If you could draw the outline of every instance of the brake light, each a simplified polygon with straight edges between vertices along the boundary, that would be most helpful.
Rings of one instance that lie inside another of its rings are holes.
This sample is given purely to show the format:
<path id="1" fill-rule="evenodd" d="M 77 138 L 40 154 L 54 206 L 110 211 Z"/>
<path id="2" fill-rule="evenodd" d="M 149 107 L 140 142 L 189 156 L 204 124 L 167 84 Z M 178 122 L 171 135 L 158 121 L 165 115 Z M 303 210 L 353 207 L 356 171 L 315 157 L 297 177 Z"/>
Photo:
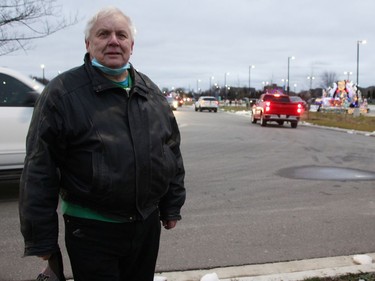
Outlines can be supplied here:
<path id="1" fill-rule="evenodd" d="M 300 104 L 298 104 L 297 112 L 300 113 L 302 113 L 302 105 Z"/>
<path id="2" fill-rule="evenodd" d="M 271 102 L 270 104 L 270 102 L 266 102 L 266 109 L 265 107 L 266 112 L 270 111 Z"/>

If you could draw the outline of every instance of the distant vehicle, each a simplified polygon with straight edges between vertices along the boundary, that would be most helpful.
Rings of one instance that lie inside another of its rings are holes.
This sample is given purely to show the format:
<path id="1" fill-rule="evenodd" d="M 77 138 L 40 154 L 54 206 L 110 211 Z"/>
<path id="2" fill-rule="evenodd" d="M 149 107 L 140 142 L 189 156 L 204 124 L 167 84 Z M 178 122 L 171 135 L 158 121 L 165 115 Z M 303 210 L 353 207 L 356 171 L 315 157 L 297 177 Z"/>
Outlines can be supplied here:
<path id="1" fill-rule="evenodd" d="M 178 102 L 178 106 L 181 107 L 184 103 L 183 97 L 182 99 L 180 96 L 177 96 L 176 99 Z"/>
<path id="2" fill-rule="evenodd" d="M 301 97 L 297 96 L 289 96 L 289 97 L 291 101 L 292 102 L 296 103 L 300 103 L 305 111 L 306 110 L 308 109 L 308 106 L 305 100 L 304 101 Z"/>
<path id="3" fill-rule="evenodd" d="M 166 98 L 169 104 L 171 109 L 173 110 L 177 110 L 178 105 L 178 101 L 174 98 L 170 96 L 166 96 Z"/>
<path id="4" fill-rule="evenodd" d="M 5 68 L 0 68 L 0 130 L 1 134 L 0 141 L 0 180 L 8 180 L 19 179 L 23 166 L 26 150 L 25 146 L 26 142 L 26 138 L 34 107 L 35 101 L 41 93 L 44 87 L 42 84 L 16 71 Z"/>
<path id="5" fill-rule="evenodd" d="M 218 109 L 219 105 L 219 104 L 218 100 L 214 97 L 210 96 L 202 96 L 200 97 L 199 97 L 198 101 L 195 102 L 195 111 L 199 111 L 198 110 L 201 112 L 204 110 L 208 110 L 209 112 L 213 111 L 216 113 Z"/>
<path id="6" fill-rule="evenodd" d="M 301 104 L 291 102 L 291 101 L 288 95 L 277 93 L 278 94 L 266 93 L 261 95 L 259 100 L 255 104 L 252 109 L 251 120 L 254 125 L 260 119 L 261 126 L 266 126 L 269 121 L 277 122 L 281 126 L 286 122 L 290 122 L 292 128 L 297 128 L 298 123 L 300 119 L 300 115 L 303 113 L 303 108 Z"/>

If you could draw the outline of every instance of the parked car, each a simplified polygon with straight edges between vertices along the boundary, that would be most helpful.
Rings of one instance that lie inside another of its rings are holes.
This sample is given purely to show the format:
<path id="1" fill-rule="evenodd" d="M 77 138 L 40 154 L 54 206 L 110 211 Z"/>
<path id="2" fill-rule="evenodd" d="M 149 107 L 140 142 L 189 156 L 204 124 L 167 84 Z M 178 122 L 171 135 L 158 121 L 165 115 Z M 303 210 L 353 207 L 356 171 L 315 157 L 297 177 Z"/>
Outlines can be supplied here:
<path id="1" fill-rule="evenodd" d="M 297 103 L 301 104 L 304 109 L 305 110 L 309 109 L 308 108 L 307 102 L 300 97 L 298 96 L 289 96 L 289 97 L 291 101 L 291 102 L 296 103 Z"/>
<path id="2" fill-rule="evenodd" d="M 34 107 L 35 101 L 42 91 L 44 86 L 38 82 L 16 71 L 9 69 L 0 67 L 0 130 L 1 134 L 0 141 L 0 180 L 5 180 L 18 179 L 22 170 L 25 156 L 25 149 L 26 138 Z"/>
<path id="3" fill-rule="evenodd" d="M 166 96 L 166 98 L 169 104 L 171 109 L 173 110 L 177 110 L 178 105 L 178 101 L 174 98 L 170 96 Z"/>
<path id="4" fill-rule="evenodd" d="M 201 96 L 195 104 L 195 111 L 198 111 L 198 109 L 201 113 L 203 110 L 207 110 L 210 112 L 212 111 L 217 112 L 219 106 L 219 102 L 218 101 L 215 97 L 209 96 Z"/>

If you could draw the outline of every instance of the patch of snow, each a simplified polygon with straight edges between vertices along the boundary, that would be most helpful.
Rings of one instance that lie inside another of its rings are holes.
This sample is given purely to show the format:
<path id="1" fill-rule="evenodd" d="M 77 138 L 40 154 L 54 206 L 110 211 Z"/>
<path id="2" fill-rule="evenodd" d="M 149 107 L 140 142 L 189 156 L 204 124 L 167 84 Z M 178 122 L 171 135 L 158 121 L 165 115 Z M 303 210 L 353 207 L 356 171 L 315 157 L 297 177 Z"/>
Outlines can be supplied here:
<path id="1" fill-rule="evenodd" d="M 210 273 L 203 276 L 200 280 L 201 281 L 220 281 L 216 273 L 214 272 L 215 273 Z"/>
<path id="2" fill-rule="evenodd" d="M 353 258 L 353 262 L 360 265 L 369 264 L 371 264 L 373 260 L 371 259 L 373 258 L 367 255 L 354 255 Z"/>

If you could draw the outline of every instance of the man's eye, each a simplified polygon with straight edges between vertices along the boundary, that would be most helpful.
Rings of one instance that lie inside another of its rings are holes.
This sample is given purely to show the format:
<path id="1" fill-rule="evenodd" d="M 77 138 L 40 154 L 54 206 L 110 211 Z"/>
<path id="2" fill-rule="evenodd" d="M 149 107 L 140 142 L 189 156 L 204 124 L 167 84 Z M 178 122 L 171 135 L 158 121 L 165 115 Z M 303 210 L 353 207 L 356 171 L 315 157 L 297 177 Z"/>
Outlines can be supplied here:
<path id="1" fill-rule="evenodd" d="M 122 34 L 117 34 L 117 36 L 119 39 L 124 40 L 128 38 L 127 34 L 126 34 L 120 33 Z"/>
<path id="2" fill-rule="evenodd" d="M 102 37 L 108 37 L 109 33 L 107 32 L 100 32 L 98 33 L 98 37 L 104 38 Z"/>

